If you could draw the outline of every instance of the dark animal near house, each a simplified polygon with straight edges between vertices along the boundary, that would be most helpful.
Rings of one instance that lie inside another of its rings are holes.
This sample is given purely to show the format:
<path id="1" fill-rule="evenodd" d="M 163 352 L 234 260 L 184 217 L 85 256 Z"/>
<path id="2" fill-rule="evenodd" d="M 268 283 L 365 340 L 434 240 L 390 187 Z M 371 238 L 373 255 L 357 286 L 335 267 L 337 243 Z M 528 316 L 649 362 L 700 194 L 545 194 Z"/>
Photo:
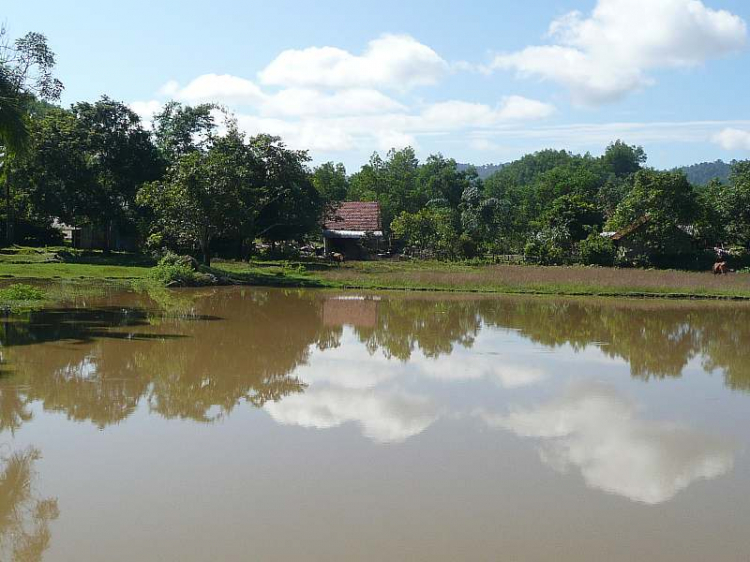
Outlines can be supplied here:
<path id="1" fill-rule="evenodd" d="M 726 274 L 730 273 L 726 262 L 716 262 L 713 267 L 713 271 L 714 275 L 719 275 Z"/>
<path id="2" fill-rule="evenodd" d="M 331 253 L 330 256 L 332 261 L 339 263 L 344 263 L 345 259 L 344 255 L 340 253 Z"/>

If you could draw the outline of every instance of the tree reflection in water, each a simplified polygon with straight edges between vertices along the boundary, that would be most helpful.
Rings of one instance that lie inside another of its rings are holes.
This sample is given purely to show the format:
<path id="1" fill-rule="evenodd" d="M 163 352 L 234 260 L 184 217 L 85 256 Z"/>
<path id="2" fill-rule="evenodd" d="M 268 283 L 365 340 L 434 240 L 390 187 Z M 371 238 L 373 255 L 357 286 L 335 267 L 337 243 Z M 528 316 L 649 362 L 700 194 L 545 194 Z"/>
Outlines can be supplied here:
<path id="1" fill-rule="evenodd" d="M 57 500 L 37 498 L 34 492 L 34 463 L 41 457 L 38 450 L 31 448 L 25 451 L 16 452 L 6 457 L 0 457 L 0 559 L 21 562 L 33 562 L 40 561 L 50 542 L 49 523 L 59 516 Z"/>
<path id="2" fill-rule="evenodd" d="M 706 372 L 722 371 L 729 389 L 750 391 L 750 308 L 742 305 L 531 298 L 494 298 L 447 295 L 394 295 L 362 298 L 318 292 L 253 289 L 216 290 L 188 301 L 185 292 L 179 297 L 181 314 L 157 314 L 153 300 L 132 294 L 110 296 L 94 306 L 33 312 L 21 317 L 5 317 L 1 334 L 4 368 L 0 384 L 0 430 L 15 431 L 31 418 L 30 403 L 38 400 L 47 411 L 64 413 L 70 420 L 89 421 L 102 428 L 125 419 L 142 403 L 164 417 L 209 422 L 224 417 L 243 401 L 258 407 L 304 391 L 306 384 L 294 375 L 297 368 L 307 362 L 313 349 L 325 350 L 339 347 L 346 324 L 371 354 L 381 353 L 388 358 L 407 362 L 417 349 L 427 359 L 450 355 L 456 346 L 471 347 L 481 330 L 507 330 L 545 347 L 570 346 L 577 351 L 596 345 L 606 356 L 627 360 L 633 376 L 642 379 L 680 376 L 690 361 L 699 356 Z"/>

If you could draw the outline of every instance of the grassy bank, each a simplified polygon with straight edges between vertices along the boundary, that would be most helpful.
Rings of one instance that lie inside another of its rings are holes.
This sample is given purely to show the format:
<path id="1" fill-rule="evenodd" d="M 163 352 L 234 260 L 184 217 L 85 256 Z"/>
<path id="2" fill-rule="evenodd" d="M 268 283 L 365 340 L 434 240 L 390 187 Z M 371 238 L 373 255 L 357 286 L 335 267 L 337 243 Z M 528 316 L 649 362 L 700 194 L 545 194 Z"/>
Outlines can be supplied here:
<path id="1" fill-rule="evenodd" d="M 215 267 L 258 284 L 295 284 L 342 288 L 419 290 L 519 294 L 577 295 L 677 298 L 725 298 L 750 299 L 750 274 L 738 274 L 717 277 L 710 273 L 695 272 L 579 267 L 555 267 L 500 265 L 473 265 L 412 261 L 405 262 L 386 261 L 382 262 L 354 262 L 341 265 L 256 262 L 251 264 L 237 263 L 216 263 Z"/>
<path id="2" fill-rule="evenodd" d="M 257 261 L 248 263 L 216 261 L 208 271 L 233 283 L 264 286 L 418 290 L 485 293 L 616 296 L 632 297 L 750 299 L 750 273 L 715 276 L 708 272 L 697 272 L 579 267 L 556 267 L 501 265 L 475 265 L 422 261 L 349 262 L 341 265 L 315 261 L 297 262 Z M 119 283 L 150 278 L 153 263 L 146 258 L 130 254 L 71 254 L 53 250 L 22 249 L 13 253 L 5 249 L 0 255 L 0 277 L 8 278 L 7 284 L 29 280 L 78 280 L 87 284 L 98 280 Z"/>

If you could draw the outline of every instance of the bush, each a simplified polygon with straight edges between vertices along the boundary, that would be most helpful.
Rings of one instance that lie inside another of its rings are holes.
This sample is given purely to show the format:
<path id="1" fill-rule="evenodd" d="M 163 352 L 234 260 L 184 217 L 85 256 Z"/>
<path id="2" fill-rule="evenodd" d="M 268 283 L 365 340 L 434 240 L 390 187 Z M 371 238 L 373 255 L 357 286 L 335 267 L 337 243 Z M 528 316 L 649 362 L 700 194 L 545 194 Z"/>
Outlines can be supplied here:
<path id="1" fill-rule="evenodd" d="M 555 244 L 552 240 L 536 238 L 527 243 L 524 249 L 524 256 L 526 260 L 542 265 L 560 265 L 564 263 L 565 259 L 565 253 L 563 249 Z"/>
<path id="2" fill-rule="evenodd" d="M 589 265 L 614 266 L 616 255 L 616 249 L 614 244 L 611 239 L 603 237 L 597 233 L 592 233 L 578 244 L 579 259 L 582 264 Z"/>
<path id="3" fill-rule="evenodd" d="M 18 302 L 39 301 L 47 299 L 44 290 L 29 285 L 21 284 L 14 284 L 0 290 L 0 301 L 5 302 L 13 301 Z"/>
<path id="4" fill-rule="evenodd" d="M 478 246 L 475 240 L 474 240 L 468 235 L 464 233 L 459 237 L 458 244 L 458 248 L 460 256 L 464 258 L 471 259 L 476 258 L 479 252 Z"/>
<path id="5" fill-rule="evenodd" d="M 196 259 L 188 255 L 179 255 L 168 250 L 161 258 L 158 263 L 158 267 L 176 266 L 186 268 L 194 271 L 198 271 L 200 267 Z"/>
<path id="6" fill-rule="evenodd" d="M 183 287 L 216 285 L 219 281 L 215 275 L 199 271 L 199 266 L 196 260 L 190 256 L 181 256 L 171 252 L 167 252 L 159 261 L 158 265 L 150 270 L 148 278 L 168 287 L 174 286 Z"/>

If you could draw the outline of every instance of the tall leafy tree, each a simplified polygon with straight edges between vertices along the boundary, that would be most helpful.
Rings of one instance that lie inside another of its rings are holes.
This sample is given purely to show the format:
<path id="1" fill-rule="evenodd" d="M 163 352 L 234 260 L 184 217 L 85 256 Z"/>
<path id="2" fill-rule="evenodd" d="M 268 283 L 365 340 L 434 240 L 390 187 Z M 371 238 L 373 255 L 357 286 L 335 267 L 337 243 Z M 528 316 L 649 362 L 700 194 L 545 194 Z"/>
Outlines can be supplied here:
<path id="1" fill-rule="evenodd" d="M 261 174 L 255 191 L 261 195 L 252 209 L 255 224 L 254 235 L 273 242 L 291 240 L 299 240 L 319 227 L 324 201 L 315 188 L 306 164 L 311 160 L 307 152 L 289 149 L 277 136 L 259 135 L 250 139 L 250 144 L 261 165 Z"/>
<path id="2" fill-rule="evenodd" d="M 35 98 L 52 101 L 59 99 L 64 85 L 53 74 L 56 61 L 54 52 L 48 46 L 46 37 L 39 33 L 31 32 L 11 42 L 6 30 L 3 26 L 0 30 L 0 162 L 5 182 L 6 230 L 6 243 L 11 244 L 14 240 L 14 209 L 12 203 L 12 183 L 11 170 L 8 161 L 13 160 L 26 151 L 29 141 L 29 133 L 26 121 L 27 106 Z"/>
<path id="3" fill-rule="evenodd" d="M 211 104 L 202 104 L 195 106 L 187 106 L 171 100 L 153 117 L 154 127 L 153 132 L 155 143 L 163 157 L 170 163 L 174 162 L 182 156 L 191 152 L 208 150 L 216 135 L 217 125 L 214 112 L 219 110 L 218 106 Z"/>
<path id="4" fill-rule="evenodd" d="M 135 199 L 141 184 L 157 179 L 162 174 L 162 166 L 148 132 L 143 127 L 138 116 L 124 104 L 105 97 L 94 103 L 78 103 L 69 110 L 48 108 L 32 121 L 32 142 L 29 156 L 16 165 L 16 180 L 22 191 L 28 194 L 39 210 L 75 226 L 90 224 L 105 231 L 106 250 L 114 229 L 134 229 L 139 215 Z"/>
<path id="5" fill-rule="evenodd" d="M 210 265 L 212 254 L 212 243 L 220 236 L 237 234 L 246 224 L 248 217 L 245 212 L 255 204 L 252 187 L 257 181 L 258 162 L 255 153 L 237 130 L 233 128 L 226 136 L 216 140 L 211 148 L 205 151 L 198 150 L 186 153 L 169 169 L 163 179 L 144 185 L 137 195 L 138 203 L 151 209 L 156 218 L 153 228 L 160 234 L 166 235 L 183 247 L 199 247 L 204 265 Z"/>
<path id="6" fill-rule="evenodd" d="M 685 176 L 682 172 L 663 172 L 647 169 L 636 172 L 632 190 L 620 204 L 609 224 L 613 230 L 623 229 L 640 221 L 647 221 L 644 227 L 638 230 L 637 235 L 645 248 L 654 254 L 671 254 L 684 236 L 682 228 L 692 226 L 698 215 L 699 209 L 696 194 Z"/>
<path id="7" fill-rule="evenodd" d="M 312 182 L 320 196 L 326 203 L 331 204 L 337 203 L 345 200 L 347 196 L 348 186 L 348 180 L 346 170 L 343 164 L 339 163 L 327 162 L 315 168 L 312 175 Z"/>
<path id="8" fill-rule="evenodd" d="M 750 247 L 750 160 L 733 162 L 732 170 L 728 184 L 714 182 L 708 185 L 708 204 L 717 214 L 726 231 L 727 242 L 745 247 Z"/>
<path id="9" fill-rule="evenodd" d="M 603 165 L 607 171 L 620 178 L 629 176 L 635 173 L 641 169 L 647 160 L 646 154 L 643 148 L 639 146 L 629 145 L 619 139 L 608 146 L 602 158 Z"/>

